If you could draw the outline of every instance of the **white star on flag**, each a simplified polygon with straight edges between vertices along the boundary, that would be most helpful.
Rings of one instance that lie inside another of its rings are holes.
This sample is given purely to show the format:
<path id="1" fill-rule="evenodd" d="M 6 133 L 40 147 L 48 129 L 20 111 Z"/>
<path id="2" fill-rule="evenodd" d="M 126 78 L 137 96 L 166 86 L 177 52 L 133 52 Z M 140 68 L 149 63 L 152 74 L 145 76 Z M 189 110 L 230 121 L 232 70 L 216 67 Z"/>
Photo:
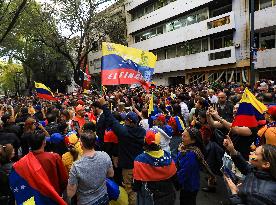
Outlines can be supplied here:
<path id="1" fill-rule="evenodd" d="M 24 185 L 22 185 L 21 188 L 21 190 L 24 190 L 26 186 Z"/>
<path id="2" fill-rule="evenodd" d="M 17 187 L 15 187 L 14 192 L 18 192 L 19 191 Z"/>

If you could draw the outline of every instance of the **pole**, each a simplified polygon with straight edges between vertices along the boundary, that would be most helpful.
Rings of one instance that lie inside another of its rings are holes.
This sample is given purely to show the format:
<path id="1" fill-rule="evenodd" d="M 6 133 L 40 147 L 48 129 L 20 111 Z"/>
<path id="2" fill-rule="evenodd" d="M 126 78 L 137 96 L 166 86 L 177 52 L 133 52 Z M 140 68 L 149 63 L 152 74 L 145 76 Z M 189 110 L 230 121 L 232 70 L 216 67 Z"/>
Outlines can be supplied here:
<path id="1" fill-rule="evenodd" d="M 251 22 L 250 37 L 250 83 L 252 91 L 254 90 L 255 80 L 255 62 L 253 58 L 256 57 L 255 54 L 256 50 L 255 39 L 254 20 L 255 4 L 254 0 L 250 0 L 250 13 L 251 19 L 250 17 Z"/>

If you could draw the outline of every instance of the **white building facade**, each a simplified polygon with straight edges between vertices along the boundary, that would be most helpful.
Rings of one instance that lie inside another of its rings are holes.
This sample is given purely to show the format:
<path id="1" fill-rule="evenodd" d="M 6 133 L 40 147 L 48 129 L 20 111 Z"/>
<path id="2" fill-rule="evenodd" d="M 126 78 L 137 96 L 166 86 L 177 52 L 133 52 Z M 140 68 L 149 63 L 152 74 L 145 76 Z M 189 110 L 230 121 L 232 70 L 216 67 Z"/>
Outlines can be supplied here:
<path id="1" fill-rule="evenodd" d="M 156 54 L 158 59 L 155 70 L 154 81 L 158 84 L 166 85 L 170 84 L 187 83 L 198 83 L 206 80 L 213 81 L 218 79 L 227 82 L 233 81 L 240 82 L 249 80 L 250 59 L 250 22 L 249 1 L 233 0 L 166 0 L 162 1 L 156 0 L 127 0 L 125 6 L 127 21 L 128 40 L 129 46 L 145 50 L 151 51 Z M 256 68 L 258 72 L 257 78 L 261 78 L 268 70 L 274 73 L 276 66 L 276 49 L 275 51 L 276 17 L 276 0 L 255 0 L 256 4 L 255 21 L 257 47 L 262 48 L 258 52 L 258 60 L 256 64 Z"/>

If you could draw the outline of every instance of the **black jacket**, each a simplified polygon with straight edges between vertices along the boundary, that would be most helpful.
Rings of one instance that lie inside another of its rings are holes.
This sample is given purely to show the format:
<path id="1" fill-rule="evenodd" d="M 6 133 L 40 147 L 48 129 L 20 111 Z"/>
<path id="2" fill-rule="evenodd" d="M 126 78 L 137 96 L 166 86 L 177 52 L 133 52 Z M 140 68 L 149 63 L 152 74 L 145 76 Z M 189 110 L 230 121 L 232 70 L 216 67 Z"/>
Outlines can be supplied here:
<path id="1" fill-rule="evenodd" d="M 106 116 L 102 113 L 99 118 L 99 119 L 96 124 L 96 133 L 100 141 L 99 145 L 101 148 L 102 150 L 103 148 L 104 136 L 106 128 L 107 128 L 105 117 Z"/>
<path id="2" fill-rule="evenodd" d="M 272 176 L 267 172 L 256 170 L 253 166 L 249 164 L 244 160 L 240 154 L 235 156 L 231 156 L 235 164 L 242 174 L 246 175 L 246 177 L 239 189 L 238 195 L 233 195 L 229 198 L 232 205 L 276 205 L 276 180 L 272 178 Z"/>
<path id="3" fill-rule="evenodd" d="M 133 127 L 121 125 L 117 119 L 115 119 L 108 107 L 105 104 L 103 107 L 104 116 L 107 123 L 117 136 L 119 141 L 119 166 L 120 168 L 129 169 L 133 169 L 134 163 L 135 158 L 140 154 L 144 151 L 143 150 L 144 138 L 146 134 L 146 130 L 141 127 L 137 126 L 138 127 Z"/>

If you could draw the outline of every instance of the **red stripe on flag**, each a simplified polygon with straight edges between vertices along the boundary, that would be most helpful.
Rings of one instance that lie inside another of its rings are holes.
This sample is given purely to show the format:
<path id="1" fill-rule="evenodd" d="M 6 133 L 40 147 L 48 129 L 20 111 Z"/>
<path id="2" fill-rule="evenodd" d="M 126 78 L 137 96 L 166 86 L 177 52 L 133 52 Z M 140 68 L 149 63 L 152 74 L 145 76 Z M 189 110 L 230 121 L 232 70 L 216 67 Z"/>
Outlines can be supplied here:
<path id="1" fill-rule="evenodd" d="M 110 85 L 129 84 L 133 84 L 137 83 L 141 84 L 142 80 L 143 82 L 143 77 L 141 73 L 135 70 L 126 68 L 119 68 L 121 69 L 103 70 L 102 71 L 102 85 Z"/>
<path id="2" fill-rule="evenodd" d="M 258 125 L 258 123 L 255 116 L 253 115 L 237 115 L 234 120 L 232 124 L 232 127 L 237 127 L 235 126 L 242 127 L 257 127 Z"/>
<path id="3" fill-rule="evenodd" d="M 59 99 L 52 96 L 53 95 L 43 94 L 37 93 L 37 97 L 38 97 L 42 99 L 53 101 L 57 101 Z"/>

